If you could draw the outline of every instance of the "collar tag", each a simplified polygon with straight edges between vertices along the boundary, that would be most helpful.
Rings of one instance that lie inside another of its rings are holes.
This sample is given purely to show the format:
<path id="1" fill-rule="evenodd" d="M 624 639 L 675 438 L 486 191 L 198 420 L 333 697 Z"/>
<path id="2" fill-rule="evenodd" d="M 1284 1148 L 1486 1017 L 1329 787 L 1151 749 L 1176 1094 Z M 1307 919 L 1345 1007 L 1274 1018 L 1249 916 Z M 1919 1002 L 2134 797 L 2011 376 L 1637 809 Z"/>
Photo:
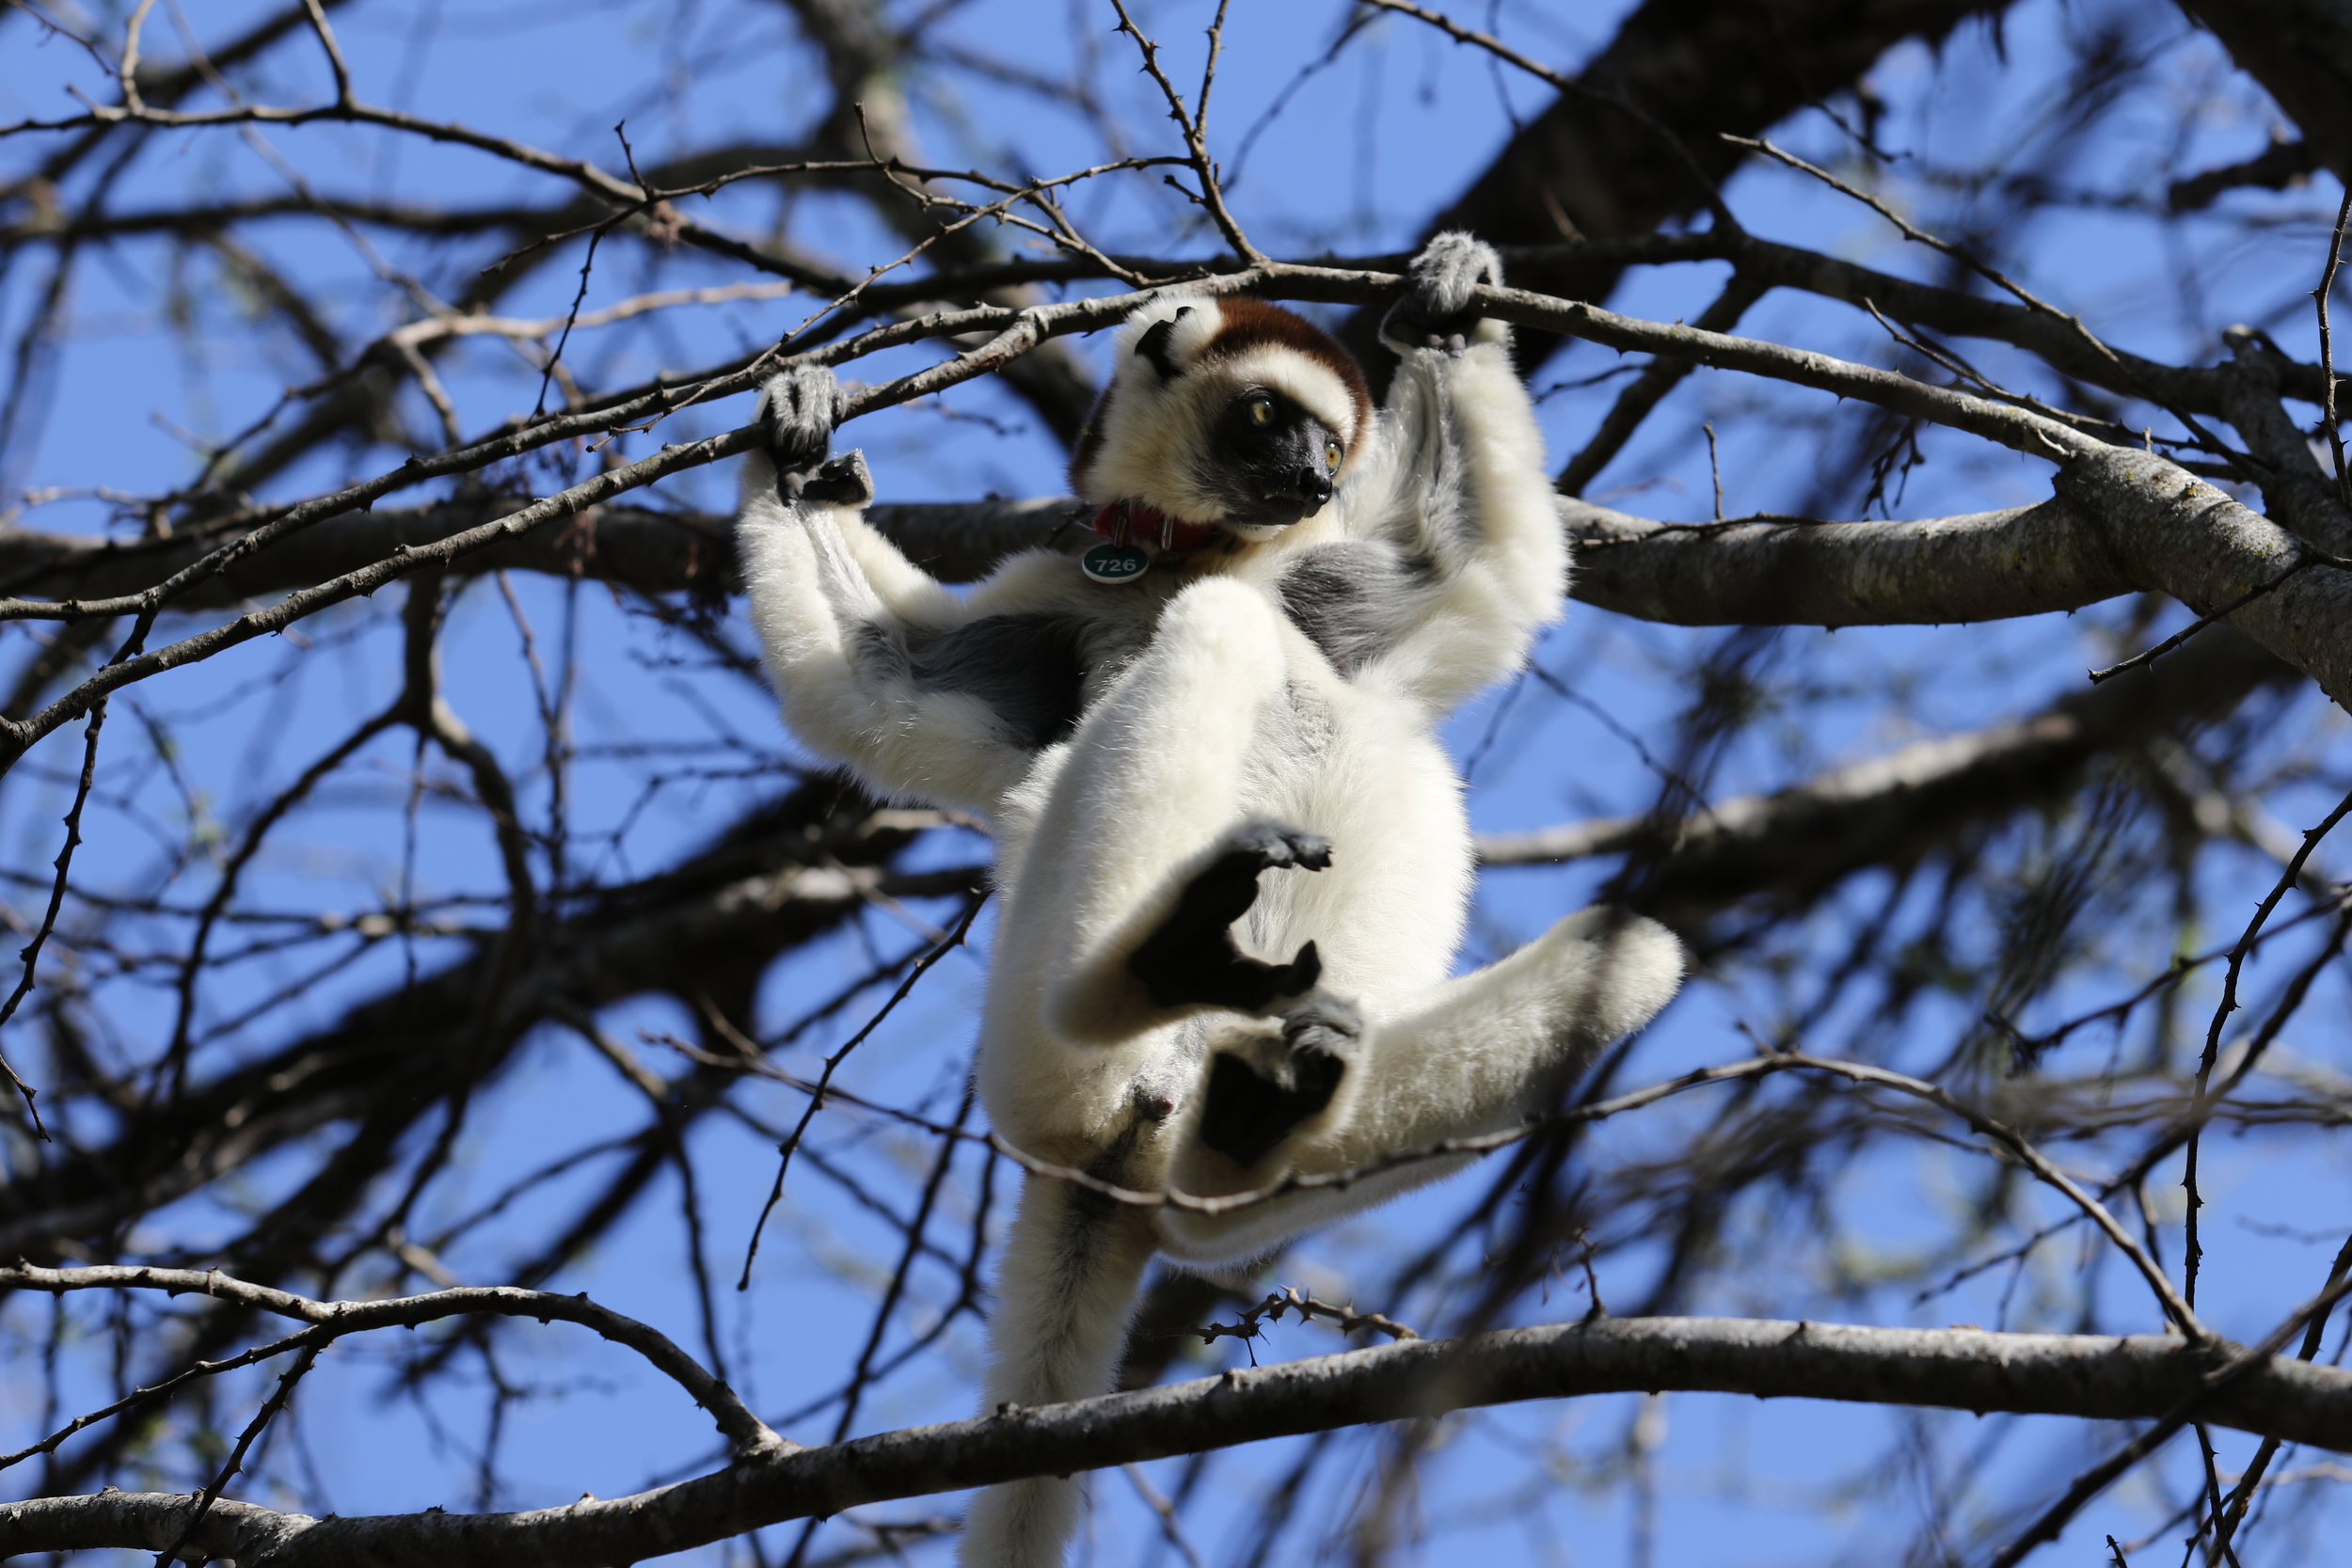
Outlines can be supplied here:
<path id="1" fill-rule="evenodd" d="M 1152 565 L 1152 556 L 1142 546 L 1115 543 L 1105 543 L 1088 549 L 1080 558 L 1081 570 L 1088 578 L 1100 583 L 1116 584 L 1136 580 L 1147 573 Z"/>
<path id="2" fill-rule="evenodd" d="M 1212 525 L 1184 522 L 1144 503 L 1122 499 L 1104 506 L 1091 520 L 1089 527 L 1121 552 L 1144 551 L 1142 562 L 1112 566 L 1104 546 L 1096 546 L 1082 558 L 1087 575 L 1095 580 L 1108 582 L 1135 580 L 1163 555 L 1182 556 L 1207 546 L 1218 538 L 1218 530 Z M 1103 571 L 1097 571 L 1093 563 L 1100 555 L 1105 563 Z M 1124 553 L 1115 559 L 1127 562 Z"/>

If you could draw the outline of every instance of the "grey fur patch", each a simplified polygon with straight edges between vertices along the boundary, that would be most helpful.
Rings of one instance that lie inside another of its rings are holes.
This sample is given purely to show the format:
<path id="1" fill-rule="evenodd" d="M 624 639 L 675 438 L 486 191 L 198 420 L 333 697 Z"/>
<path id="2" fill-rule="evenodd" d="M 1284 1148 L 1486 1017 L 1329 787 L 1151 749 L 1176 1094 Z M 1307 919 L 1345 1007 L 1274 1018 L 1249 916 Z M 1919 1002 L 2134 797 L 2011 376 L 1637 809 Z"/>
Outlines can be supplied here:
<path id="1" fill-rule="evenodd" d="M 882 681 L 906 680 L 910 673 L 907 648 L 892 627 L 874 622 L 862 622 L 854 629 L 853 659 L 861 671 Z"/>
<path id="2" fill-rule="evenodd" d="M 1089 626 L 1076 617 L 1039 613 L 983 617 L 914 646 L 911 672 L 919 689 L 968 692 L 989 706 L 1021 745 L 1035 751 L 1066 738 L 1074 729 L 1081 712 L 1089 659 Z"/>
<path id="3" fill-rule="evenodd" d="M 1414 612 L 1424 578 L 1396 551 L 1373 545 L 1353 543 L 1320 546 L 1303 554 L 1280 578 L 1279 590 L 1287 617 L 1320 649 L 1338 674 L 1351 676 L 1395 638 Z"/>

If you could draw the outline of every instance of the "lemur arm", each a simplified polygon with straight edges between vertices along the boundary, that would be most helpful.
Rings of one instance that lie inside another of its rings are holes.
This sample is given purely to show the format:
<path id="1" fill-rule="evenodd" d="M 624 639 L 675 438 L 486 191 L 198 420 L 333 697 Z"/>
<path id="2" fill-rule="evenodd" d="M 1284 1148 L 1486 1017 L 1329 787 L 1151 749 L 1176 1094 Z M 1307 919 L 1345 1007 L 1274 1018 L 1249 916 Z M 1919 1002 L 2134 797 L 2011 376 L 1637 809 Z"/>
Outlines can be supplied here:
<path id="1" fill-rule="evenodd" d="M 1026 769 L 1031 758 L 988 705 L 965 691 L 927 689 L 914 678 L 909 639 L 950 631 L 971 618 L 963 602 L 913 564 L 862 519 L 873 487 L 861 452 L 827 458 L 840 395 L 829 368 L 804 365 L 772 380 L 762 390 L 757 419 L 771 432 L 768 452 L 753 451 L 743 459 L 738 536 L 755 628 L 790 726 L 815 751 L 848 765 L 870 786 L 889 796 L 990 812 Z"/>
<path id="2" fill-rule="evenodd" d="M 1412 263 L 1413 287 L 1383 323 L 1382 336 L 1400 359 L 1381 418 L 1380 445 L 1355 504 L 1359 527 L 1401 553 L 1419 600 L 1377 659 L 1437 707 L 1444 709 L 1520 665 L 1537 630 L 1559 615 L 1567 587 L 1568 557 L 1532 403 L 1512 363 L 1510 331 L 1504 324 L 1467 313 L 1470 290 L 1501 280 L 1501 263 L 1492 248 L 1461 233 L 1438 235 Z"/>

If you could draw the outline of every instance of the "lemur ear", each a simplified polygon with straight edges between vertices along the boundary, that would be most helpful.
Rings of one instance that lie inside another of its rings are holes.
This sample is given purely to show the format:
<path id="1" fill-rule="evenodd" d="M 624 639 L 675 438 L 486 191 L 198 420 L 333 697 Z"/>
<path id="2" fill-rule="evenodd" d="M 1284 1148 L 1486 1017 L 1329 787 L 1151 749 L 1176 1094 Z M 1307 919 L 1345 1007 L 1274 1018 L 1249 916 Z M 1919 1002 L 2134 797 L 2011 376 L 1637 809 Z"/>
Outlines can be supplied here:
<path id="1" fill-rule="evenodd" d="M 1138 337 L 1134 353 L 1150 362 L 1163 381 L 1174 379 L 1179 371 L 1168 356 L 1168 344 L 1178 323 L 1193 313 L 1194 307 L 1186 306 L 1178 309 L 1173 317 L 1154 324 Z"/>

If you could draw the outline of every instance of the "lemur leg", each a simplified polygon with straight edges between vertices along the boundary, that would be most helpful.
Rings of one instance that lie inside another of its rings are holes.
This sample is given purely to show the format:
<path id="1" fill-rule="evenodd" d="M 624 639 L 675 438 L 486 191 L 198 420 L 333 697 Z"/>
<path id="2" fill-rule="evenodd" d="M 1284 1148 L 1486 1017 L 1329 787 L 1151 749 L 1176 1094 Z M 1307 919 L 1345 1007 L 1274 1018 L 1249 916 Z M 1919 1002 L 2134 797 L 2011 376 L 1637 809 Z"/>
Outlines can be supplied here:
<path id="1" fill-rule="evenodd" d="M 1329 1106 L 1358 1053 L 1362 1020 L 1353 1005 L 1320 990 L 1287 1008 L 1277 1030 L 1232 1030 L 1213 1052 L 1197 1125 L 1198 1142 L 1242 1168 L 1254 1166 L 1296 1128 Z"/>
<path id="2" fill-rule="evenodd" d="M 803 365 L 763 388 L 758 418 L 771 433 L 770 450 L 744 457 L 739 536 L 755 624 L 791 725 L 812 747 L 850 765 L 882 793 L 987 810 L 1027 768 L 1031 753 L 1007 737 L 985 705 L 963 693 L 920 690 L 907 667 L 905 634 L 911 626 L 951 626 L 966 615 L 960 600 L 910 563 L 861 520 L 873 488 L 861 453 L 827 458 L 839 395 L 830 369 Z"/>
<path id="3" fill-rule="evenodd" d="M 1021 857 L 1020 876 L 1003 918 L 999 971 L 1049 976 L 1038 1000 L 1049 1029 L 1070 1043 L 1115 1043 L 1202 1006 L 1264 1012 L 1311 989 L 1321 967 L 1311 946 L 1268 959 L 1240 952 L 1229 927 L 1255 898 L 1260 874 L 1278 868 L 1317 869 L 1329 863 L 1328 843 L 1296 827 L 1245 819 L 1245 773 L 1258 729 L 1284 690 L 1288 648 L 1279 612 L 1259 590 L 1214 577 L 1190 586 L 1168 605 L 1149 648 L 1081 722 Z"/>
<path id="4" fill-rule="evenodd" d="M 1028 1176 L 1000 1270 L 992 1321 L 995 1355 L 988 1380 L 985 1415 L 1007 1403 L 1026 1406 L 1092 1397 L 1111 1387 L 1136 1290 L 1157 1242 L 1148 1214 L 1062 1181 Z M 959 1558 L 964 1568 L 1056 1568 L 1075 1524 L 1083 1488 L 1073 1478 L 1040 1478 L 992 1487 L 975 1498 L 966 1514 Z"/>
<path id="5" fill-rule="evenodd" d="M 1492 966 L 1448 982 L 1364 1024 L 1357 1037 L 1339 1043 L 1348 1065 L 1327 1104 L 1259 1146 L 1220 1147 L 1210 1132 L 1206 1102 L 1200 1125 L 1180 1137 L 1168 1180 L 1176 1190 L 1210 1196 L 1267 1185 L 1288 1175 L 1320 1175 L 1358 1169 L 1389 1155 L 1510 1126 L 1591 1061 L 1604 1045 L 1648 1023 L 1677 990 L 1684 965 L 1681 944 L 1664 927 L 1623 911 L 1597 907 L 1565 917 L 1539 939 Z M 1216 1216 L 1167 1209 L 1160 1221 L 1174 1254 L 1201 1262 L 1250 1255 L 1302 1228 L 1379 1201 L 1458 1167 L 1458 1160 L 1433 1160 L 1406 1164 L 1341 1187 L 1291 1194 L 1271 1203 Z M 1224 1052 L 1211 1066 L 1212 1102 L 1220 1074 L 1234 1085 L 1261 1069 L 1248 1049 Z"/>

